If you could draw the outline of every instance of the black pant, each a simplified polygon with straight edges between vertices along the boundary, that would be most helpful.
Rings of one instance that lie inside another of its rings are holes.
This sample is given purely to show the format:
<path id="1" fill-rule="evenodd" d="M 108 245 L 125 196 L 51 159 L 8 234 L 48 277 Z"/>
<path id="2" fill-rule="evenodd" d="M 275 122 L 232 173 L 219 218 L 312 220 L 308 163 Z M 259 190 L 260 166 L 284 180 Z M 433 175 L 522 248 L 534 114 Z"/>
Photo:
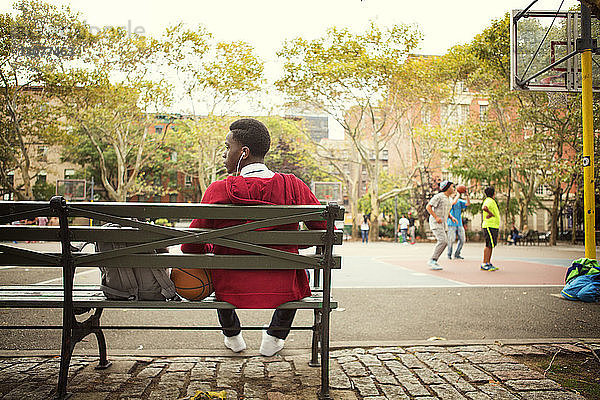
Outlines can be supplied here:
<path id="1" fill-rule="evenodd" d="M 286 339 L 290 331 L 296 310 L 292 310 L 284 309 L 285 310 L 276 309 L 273 314 L 271 322 L 266 332 L 270 335 L 282 339 Z M 229 337 L 237 335 L 241 332 L 241 326 L 240 321 L 235 311 L 231 309 L 217 309 L 219 321 L 223 329 L 223 334 Z"/>

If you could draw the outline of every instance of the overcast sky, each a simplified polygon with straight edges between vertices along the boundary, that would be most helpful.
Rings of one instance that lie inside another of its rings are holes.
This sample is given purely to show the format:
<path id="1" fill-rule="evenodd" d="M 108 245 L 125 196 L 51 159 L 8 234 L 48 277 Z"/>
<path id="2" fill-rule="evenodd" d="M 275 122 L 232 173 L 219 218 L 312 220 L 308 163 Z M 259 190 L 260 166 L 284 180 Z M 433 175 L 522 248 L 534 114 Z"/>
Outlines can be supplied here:
<path id="1" fill-rule="evenodd" d="M 253 45 L 259 55 L 266 63 L 266 77 L 273 81 L 277 76 L 276 52 L 284 40 L 300 36 L 310 39 L 322 34 L 329 26 L 346 26 L 358 32 L 365 28 L 371 19 L 383 25 L 403 23 L 417 25 L 423 34 L 424 38 L 418 52 L 422 54 L 442 54 L 455 44 L 468 42 L 494 19 L 500 18 L 511 9 L 525 8 L 532 0 L 420 0 L 302 0 L 298 1 L 282 0 L 105 0 L 98 1 L 80 0 L 51 0 L 55 5 L 68 4 L 71 8 L 80 12 L 85 20 L 92 26 L 102 27 L 107 25 L 128 26 L 131 31 L 143 29 L 145 33 L 158 37 L 169 24 L 184 22 L 190 25 L 201 23 L 220 41 L 243 40 Z M 562 0 L 539 0 L 532 9 L 539 10 L 557 9 Z M 10 10 L 13 1 L 0 0 L 2 12 Z M 563 10 L 578 2 L 575 0 L 565 0 Z"/>
<path id="2" fill-rule="evenodd" d="M 148 33 L 158 36 L 168 24 L 182 21 L 191 24 L 204 24 L 217 40 L 244 40 L 251 43 L 265 60 L 273 60 L 275 52 L 284 39 L 302 36 L 310 38 L 319 35 L 332 25 L 347 26 L 358 31 L 365 27 L 370 19 L 386 25 L 401 23 L 417 24 L 425 36 L 419 52 L 426 54 L 442 54 L 451 46 L 469 41 L 495 18 L 500 18 L 508 10 L 527 7 L 531 0 L 420 0 L 303 0 L 299 1 L 279 0 L 114 0 L 91 1 L 87 0 L 50 0 L 55 4 L 68 4 L 74 9 L 81 12 L 85 20 L 93 26 L 116 25 L 122 26 L 141 27 Z M 561 1 L 539 0 L 533 9 L 557 9 Z M 13 1 L 0 0 L 3 10 L 9 9 Z M 563 9 L 578 2 L 575 0 L 566 0 Z"/>

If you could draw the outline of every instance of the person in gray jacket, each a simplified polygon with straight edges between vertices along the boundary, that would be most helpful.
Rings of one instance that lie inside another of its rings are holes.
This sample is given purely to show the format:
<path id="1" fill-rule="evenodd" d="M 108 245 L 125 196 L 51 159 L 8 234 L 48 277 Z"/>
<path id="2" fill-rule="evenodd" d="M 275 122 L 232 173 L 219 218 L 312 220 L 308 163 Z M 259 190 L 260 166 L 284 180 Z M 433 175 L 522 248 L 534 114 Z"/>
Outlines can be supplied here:
<path id="1" fill-rule="evenodd" d="M 455 191 L 453 183 L 444 179 L 439 185 L 440 192 L 433 196 L 428 203 L 426 208 L 430 215 L 429 220 L 430 228 L 436 238 L 437 242 L 432 255 L 428 263 L 431 269 L 436 270 L 441 270 L 442 268 L 438 263 L 438 259 L 448 244 L 447 231 L 448 231 L 447 222 L 447 218 L 456 223 L 456 219 L 450 213 L 452 205 L 450 197 Z"/>

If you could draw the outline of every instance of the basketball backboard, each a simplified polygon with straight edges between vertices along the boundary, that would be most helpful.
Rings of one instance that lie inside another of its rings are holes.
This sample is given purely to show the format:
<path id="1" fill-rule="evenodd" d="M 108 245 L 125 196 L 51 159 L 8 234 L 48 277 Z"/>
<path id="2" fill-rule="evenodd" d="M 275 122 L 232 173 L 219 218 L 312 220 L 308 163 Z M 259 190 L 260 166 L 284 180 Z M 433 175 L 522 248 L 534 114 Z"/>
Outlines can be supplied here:
<path id="1" fill-rule="evenodd" d="M 511 49 L 511 90 L 526 90 L 550 92 L 581 92 L 581 57 L 577 49 L 577 40 L 581 35 L 581 15 L 579 11 L 546 11 L 512 10 L 510 41 Z M 593 91 L 600 91 L 600 56 L 594 54 L 592 57 L 593 63 L 592 69 Z M 592 34 L 593 38 L 597 37 L 600 27 L 597 19 L 593 19 L 592 24 Z"/>
<path id="2" fill-rule="evenodd" d="M 342 186 L 341 182 L 312 182 L 311 187 L 313 192 L 319 201 L 323 203 L 336 202 L 339 204 L 341 204 L 343 200 L 342 193 Z"/>
<path id="3" fill-rule="evenodd" d="M 86 200 L 86 181 L 82 179 L 65 179 L 61 180 L 57 180 L 56 189 L 56 194 L 62 196 L 67 200 L 81 201 Z"/>

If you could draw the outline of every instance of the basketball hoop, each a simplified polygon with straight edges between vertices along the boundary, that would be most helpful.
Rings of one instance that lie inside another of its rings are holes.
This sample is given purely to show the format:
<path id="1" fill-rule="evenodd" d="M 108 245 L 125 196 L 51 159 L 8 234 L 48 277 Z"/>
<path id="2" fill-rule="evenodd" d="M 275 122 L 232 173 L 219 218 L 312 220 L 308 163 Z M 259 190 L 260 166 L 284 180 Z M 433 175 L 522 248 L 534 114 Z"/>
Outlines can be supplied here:
<path id="1" fill-rule="evenodd" d="M 56 186 L 56 195 L 63 196 L 66 200 L 71 201 L 86 201 L 86 181 L 83 179 L 58 179 Z"/>
<path id="2" fill-rule="evenodd" d="M 320 202 L 324 203 L 335 202 L 340 203 L 343 201 L 342 194 L 342 186 L 341 182 L 311 182 L 311 188 L 316 197 Z"/>

